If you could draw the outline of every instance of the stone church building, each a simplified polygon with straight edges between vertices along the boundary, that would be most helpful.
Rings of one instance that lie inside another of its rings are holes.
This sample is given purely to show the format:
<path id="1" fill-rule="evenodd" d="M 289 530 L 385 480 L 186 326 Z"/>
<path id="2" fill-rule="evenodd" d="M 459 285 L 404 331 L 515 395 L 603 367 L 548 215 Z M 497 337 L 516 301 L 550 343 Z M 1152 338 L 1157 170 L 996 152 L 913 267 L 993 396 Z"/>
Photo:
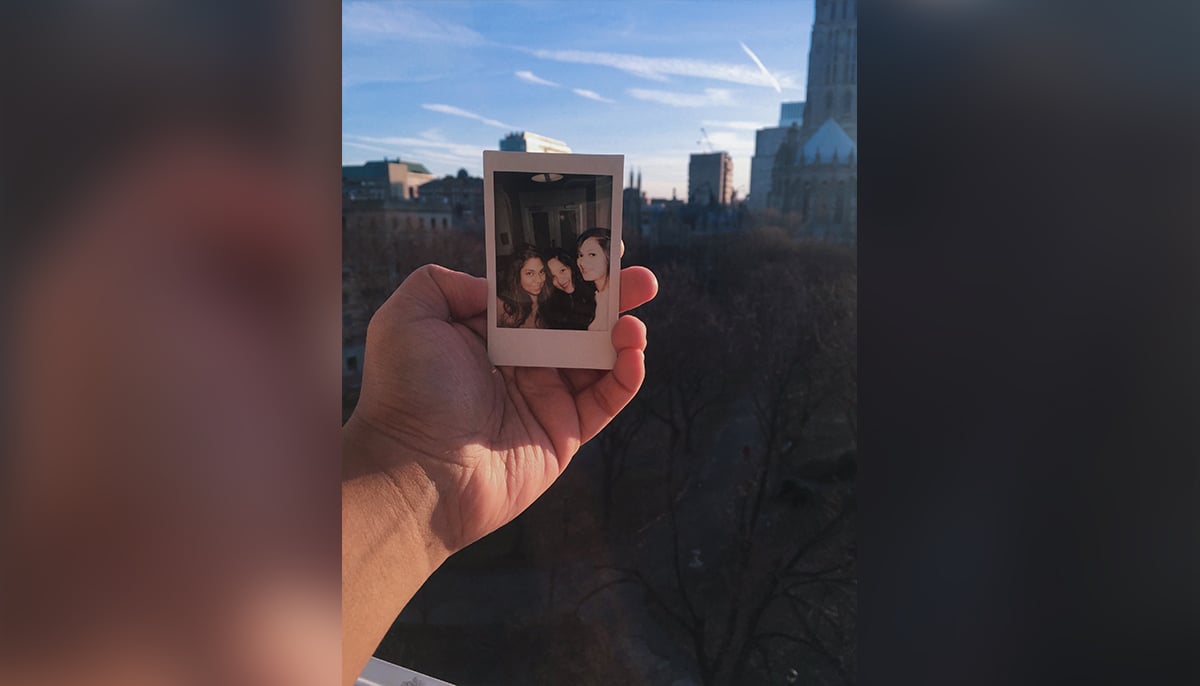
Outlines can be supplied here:
<path id="1" fill-rule="evenodd" d="M 799 213 L 805 234 L 818 237 L 853 241 L 857 235 L 857 0 L 816 0 L 809 61 L 806 98 L 802 123 L 792 123 L 774 156 L 766 207 L 784 214 Z"/>

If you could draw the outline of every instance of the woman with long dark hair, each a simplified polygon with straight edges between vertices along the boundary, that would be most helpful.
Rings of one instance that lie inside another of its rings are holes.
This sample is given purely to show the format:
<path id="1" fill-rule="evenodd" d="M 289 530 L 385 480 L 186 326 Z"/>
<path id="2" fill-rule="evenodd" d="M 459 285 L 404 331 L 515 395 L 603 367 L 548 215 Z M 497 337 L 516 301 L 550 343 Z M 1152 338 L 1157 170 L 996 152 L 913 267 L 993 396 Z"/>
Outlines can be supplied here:
<path id="1" fill-rule="evenodd" d="M 591 228 L 580 235 L 577 244 L 577 252 L 576 263 L 584 280 L 592 285 L 596 290 L 594 316 L 587 330 L 608 330 L 608 321 L 609 273 L 611 230 L 601 228 Z"/>
<path id="2" fill-rule="evenodd" d="M 548 295 L 546 280 L 545 264 L 537 248 L 531 245 L 523 244 L 512 255 L 506 272 L 502 275 L 497 287 L 497 326 L 508 328 L 544 328 L 543 311 Z"/>
<path id="3" fill-rule="evenodd" d="M 547 277 L 551 285 L 547 302 L 542 310 L 546 327 L 553 329 L 586 330 L 595 316 L 595 289 L 592 284 L 584 280 L 575 260 L 567 250 L 556 247 L 544 252 L 543 257 L 546 265 Z"/>

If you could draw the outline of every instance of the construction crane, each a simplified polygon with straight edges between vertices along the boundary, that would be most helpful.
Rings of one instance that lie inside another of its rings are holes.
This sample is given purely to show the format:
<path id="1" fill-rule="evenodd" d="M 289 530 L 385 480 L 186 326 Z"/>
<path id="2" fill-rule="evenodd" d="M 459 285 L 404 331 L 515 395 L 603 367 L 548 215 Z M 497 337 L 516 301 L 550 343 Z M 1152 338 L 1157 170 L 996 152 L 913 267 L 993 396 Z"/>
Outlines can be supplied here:
<path id="1" fill-rule="evenodd" d="M 703 144 L 707 146 L 709 153 L 713 153 L 714 149 L 710 139 L 704 127 L 701 127 L 700 130 L 703 136 L 702 141 L 697 141 L 697 145 L 700 145 L 703 141 Z"/>

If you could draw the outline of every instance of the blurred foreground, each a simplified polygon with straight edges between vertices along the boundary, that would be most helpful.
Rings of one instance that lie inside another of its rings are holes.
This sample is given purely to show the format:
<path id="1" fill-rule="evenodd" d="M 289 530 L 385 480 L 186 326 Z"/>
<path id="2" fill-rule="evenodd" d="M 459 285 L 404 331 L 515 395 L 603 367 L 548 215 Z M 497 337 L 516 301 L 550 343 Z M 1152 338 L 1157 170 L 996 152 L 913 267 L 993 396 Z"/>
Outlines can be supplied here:
<path id="1" fill-rule="evenodd" d="M 337 124 L 337 15 L 300 3 L 118 3 L 46 2 L 6 5 L 3 21 L 17 96 L 5 99 L 4 223 L 9 230 L 7 377 L 10 408 L 0 527 L 0 683 L 176 684 L 326 684 L 336 682 L 340 668 L 338 431 L 336 404 L 337 241 L 326 229 L 338 213 L 335 187 L 323 170 L 333 167 Z"/>

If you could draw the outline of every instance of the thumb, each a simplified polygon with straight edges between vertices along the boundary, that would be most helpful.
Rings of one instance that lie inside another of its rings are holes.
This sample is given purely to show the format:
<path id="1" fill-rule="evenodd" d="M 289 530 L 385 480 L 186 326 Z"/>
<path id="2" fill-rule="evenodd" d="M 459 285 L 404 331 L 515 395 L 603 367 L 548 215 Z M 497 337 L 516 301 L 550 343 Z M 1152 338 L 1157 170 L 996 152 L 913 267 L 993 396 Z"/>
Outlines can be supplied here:
<path id="1" fill-rule="evenodd" d="M 487 313 L 487 284 L 486 279 L 455 271 L 433 264 L 428 264 L 414 271 L 400 286 L 389 302 L 396 300 L 408 306 L 403 309 L 402 318 L 410 321 L 418 319 L 429 318 L 447 321 L 452 319 L 462 321 Z"/>

